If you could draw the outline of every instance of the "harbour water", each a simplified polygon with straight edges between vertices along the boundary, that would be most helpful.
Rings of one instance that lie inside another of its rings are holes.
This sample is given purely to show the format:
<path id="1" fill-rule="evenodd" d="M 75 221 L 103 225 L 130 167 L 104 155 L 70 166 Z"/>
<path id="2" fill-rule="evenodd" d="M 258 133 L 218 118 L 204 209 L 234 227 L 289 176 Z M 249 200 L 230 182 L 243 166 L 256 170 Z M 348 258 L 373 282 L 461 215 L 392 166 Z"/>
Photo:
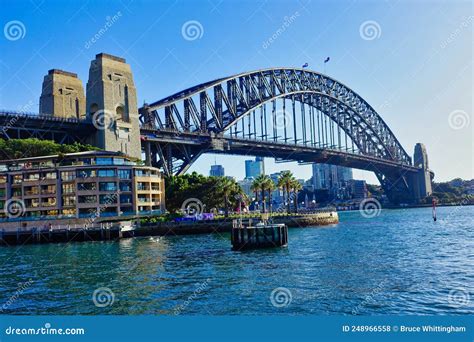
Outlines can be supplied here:
<path id="1" fill-rule="evenodd" d="M 433 222 L 430 208 L 394 210 L 382 210 L 377 217 L 365 218 L 358 212 L 341 212 L 339 224 L 328 227 L 289 229 L 289 246 L 285 248 L 237 252 L 231 251 L 230 234 L 222 234 L 125 239 L 118 242 L 94 242 L 15 246 L 0 248 L 0 311 L 4 314 L 126 314 L 281 315 L 337 315 L 474 314 L 474 207 L 438 207 L 438 222 Z"/>

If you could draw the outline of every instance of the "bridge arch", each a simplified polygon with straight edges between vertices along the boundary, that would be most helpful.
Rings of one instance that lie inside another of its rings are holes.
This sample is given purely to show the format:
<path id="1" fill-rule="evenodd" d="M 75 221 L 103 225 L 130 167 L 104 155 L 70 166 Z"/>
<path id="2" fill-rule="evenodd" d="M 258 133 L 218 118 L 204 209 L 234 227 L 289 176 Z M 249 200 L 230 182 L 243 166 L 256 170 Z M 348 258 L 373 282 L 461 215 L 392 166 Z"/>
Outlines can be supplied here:
<path id="1" fill-rule="evenodd" d="M 412 175 L 418 172 L 410 157 L 381 116 L 359 95 L 344 84 L 326 75 L 305 69 L 293 68 L 269 68 L 218 79 L 192 87 L 150 104 L 146 104 L 139 110 L 143 139 L 154 143 L 145 145 L 146 154 L 154 156 L 147 158 L 151 164 L 163 168 L 167 174 L 182 174 L 203 152 L 217 152 L 246 154 L 244 147 L 254 142 L 267 148 L 282 147 L 273 155 L 275 159 L 303 162 L 329 162 L 374 171 L 387 192 L 411 192 L 415 181 Z M 277 125 L 277 114 L 283 112 L 283 121 L 290 117 L 291 125 Z M 322 153 L 333 156 L 334 160 L 316 157 Z M 289 148 L 299 152 L 291 154 L 278 153 Z M 360 160 L 365 160 L 368 166 L 361 164 Z"/>
<path id="2" fill-rule="evenodd" d="M 411 159 L 388 126 L 377 112 L 358 94 L 342 83 L 322 74 L 304 69 L 286 68 L 271 68 L 244 73 L 219 79 L 189 88 L 166 98 L 141 108 L 142 123 L 157 129 L 168 129 L 186 132 L 205 132 L 222 133 L 238 122 L 242 120 L 253 110 L 270 102 L 285 99 L 296 101 L 315 108 L 335 122 L 354 142 L 361 153 L 398 162 L 411 166 Z M 333 105 L 337 112 L 331 112 Z"/>

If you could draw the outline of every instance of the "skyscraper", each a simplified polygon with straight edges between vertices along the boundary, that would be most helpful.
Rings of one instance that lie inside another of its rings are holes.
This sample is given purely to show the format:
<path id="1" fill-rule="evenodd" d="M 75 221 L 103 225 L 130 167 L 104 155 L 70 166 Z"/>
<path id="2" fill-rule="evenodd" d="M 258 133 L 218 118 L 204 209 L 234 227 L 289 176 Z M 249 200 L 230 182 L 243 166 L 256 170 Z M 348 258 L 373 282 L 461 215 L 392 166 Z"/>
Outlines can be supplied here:
<path id="1" fill-rule="evenodd" d="M 222 165 L 211 165 L 210 173 L 210 176 L 222 177 L 225 175 L 224 168 Z"/>
<path id="2" fill-rule="evenodd" d="M 254 160 L 246 160 L 245 163 L 245 168 L 246 178 L 255 178 L 259 176 L 260 175 L 265 173 L 264 166 L 264 159 L 261 157 L 256 157 L 256 159 Z"/>

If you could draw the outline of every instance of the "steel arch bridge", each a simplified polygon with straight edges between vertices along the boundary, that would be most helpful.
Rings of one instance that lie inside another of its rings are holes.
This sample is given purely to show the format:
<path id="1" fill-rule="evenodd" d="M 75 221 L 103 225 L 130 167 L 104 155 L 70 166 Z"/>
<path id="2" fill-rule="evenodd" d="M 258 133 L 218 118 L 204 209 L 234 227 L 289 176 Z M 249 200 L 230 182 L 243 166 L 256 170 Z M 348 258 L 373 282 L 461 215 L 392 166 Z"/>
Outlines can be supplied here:
<path id="1" fill-rule="evenodd" d="M 416 196 L 416 174 L 420 173 L 420 166 L 414 166 L 410 157 L 383 119 L 362 97 L 345 85 L 325 75 L 304 69 L 290 68 L 270 68 L 226 77 L 192 87 L 139 109 L 143 143 L 148 163 L 162 168 L 167 175 L 184 173 L 202 153 L 212 152 L 273 157 L 278 161 L 297 161 L 301 163 L 323 162 L 374 171 L 385 190 L 394 197 Z"/>

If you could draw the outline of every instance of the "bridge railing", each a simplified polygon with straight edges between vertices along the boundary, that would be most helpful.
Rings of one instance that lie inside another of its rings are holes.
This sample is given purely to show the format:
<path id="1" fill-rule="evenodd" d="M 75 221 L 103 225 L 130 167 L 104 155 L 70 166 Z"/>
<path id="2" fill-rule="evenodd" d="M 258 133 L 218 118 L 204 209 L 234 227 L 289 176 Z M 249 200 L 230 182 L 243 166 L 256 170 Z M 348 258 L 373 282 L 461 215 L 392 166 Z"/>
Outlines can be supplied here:
<path id="1" fill-rule="evenodd" d="M 30 118 L 42 120 L 55 121 L 65 122 L 78 123 L 90 123 L 92 122 L 90 118 L 85 118 L 63 117 L 56 117 L 52 115 L 46 114 L 42 114 L 31 112 L 20 111 L 6 110 L 0 109 L 0 116 L 9 116 L 13 118 Z"/>

